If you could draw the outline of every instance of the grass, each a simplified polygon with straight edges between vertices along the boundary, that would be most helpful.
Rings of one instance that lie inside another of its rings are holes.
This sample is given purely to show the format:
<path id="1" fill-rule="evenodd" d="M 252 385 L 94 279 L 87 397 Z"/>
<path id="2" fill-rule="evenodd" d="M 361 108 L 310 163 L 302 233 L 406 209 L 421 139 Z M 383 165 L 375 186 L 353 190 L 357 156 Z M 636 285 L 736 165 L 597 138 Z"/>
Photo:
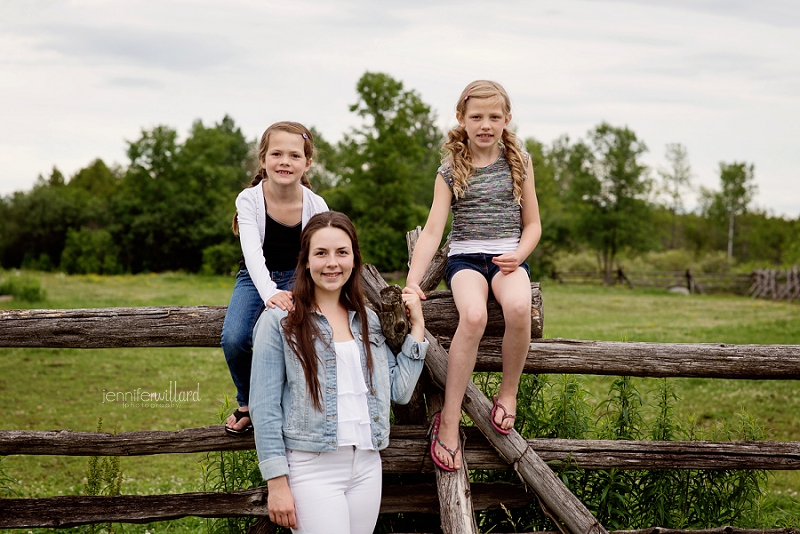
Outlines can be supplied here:
<path id="1" fill-rule="evenodd" d="M 225 397 L 236 395 L 220 348 L 106 349 L 7 349 L 0 349 L 0 428 L 23 430 L 71 429 L 77 431 L 94 431 L 101 416 L 106 431 L 175 430 L 218 423 L 217 411 Z M 39 303 L 0 302 L 1 308 L 81 308 L 172 305 L 226 305 L 234 283 L 233 278 L 171 274 L 102 277 L 37 273 L 48 300 Z M 151 494 L 202 490 L 200 462 L 206 455 L 194 453 L 121 458 L 121 469 L 125 476 L 121 492 L 129 494 Z M 87 458 L 52 456 L 13 456 L 4 463 L 5 473 L 19 481 L 11 487 L 22 497 L 42 497 L 80 493 L 84 488 Z M 178 391 L 199 391 L 199 401 L 186 402 L 174 407 L 132 407 L 121 402 L 104 402 L 103 392 L 158 391 L 168 390 L 172 381 Z"/>
<path id="2" fill-rule="evenodd" d="M 777 302 L 725 295 L 681 295 L 655 290 L 629 290 L 621 287 L 571 286 L 542 283 L 545 324 L 545 336 L 589 340 L 683 343 L 780 344 L 800 345 L 800 307 L 799 303 Z M 734 425 L 739 414 L 746 413 L 756 418 L 764 427 L 768 439 L 779 441 L 800 441 L 800 387 L 797 381 L 764 381 L 685 378 L 671 379 L 680 401 L 676 405 L 676 417 L 686 425 L 695 424 L 706 436 Z M 800 471 L 777 471 L 772 473 L 764 511 L 777 515 L 786 509 L 796 525 L 800 522 Z M 605 399 L 614 377 L 589 376 L 584 384 L 595 399 Z M 642 394 L 657 390 L 656 378 L 635 380 Z M 647 395 L 644 403 L 655 404 L 655 395 Z"/>
<path id="3" fill-rule="evenodd" d="M 68 429 L 93 432 L 101 416 L 106 430 L 173 430 L 218 423 L 217 412 L 224 397 L 236 394 L 220 348 L 176 348 L 172 349 L 0 349 L 0 428 L 27 430 Z M 800 345 L 800 305 L 728 296 L 687 296 L 670 294 L 664 291 L 543 284 L 546 336 L 589 340 L 673 342 L 708 342 Z M 175 273 L 113 276 L 69 276 L 45 273 L 27 273 L 40 280 L 47 300 L 31 304 L 17 301 L 0 302 L 0 308 L 73 308 L 176 305 L 227 305 L 234 282 L 233 277 L 208 277 Z M 677 417 L 696 421 L 700 428 L 709 430 L 733 423 L 744 408 L 764 425 L 769 439 L 800 441 L 800 389 L 796 381 L 743 381 L 699 379 L 675 379 L 675 388 L 681 400 L 676 407 Z M 199 463 L 206 455 L 188 454 L 122 458 L 123 493 L 142 494 L 195 491 L 202 487 Z M 88 459 L 53 456 L 13 456 L 3 463 L 5 472 L 20 482 L 11 486 L 22 497 L 38 497 L 81 493 Z M 139 388 L 155 391 L 167 389 L 170 381 L 177 382 L 177 390 L 200 390 L 200 400 L 172 408 L 136 408 L 103 401 L 103 390 L 127 392 Z M 777 472 L 770 482 L 767 506 L 772 510 L 785 509 L 796 523 L 800 514 L 800 471 Z M 605 398 L 613 378 L 588 376 L 585 386 L 596 399 Z M 656 388 L 655 379 L 636 379 L 643 394 Z M 125 527 L 128 532 L 138 532 L 137 527 Z M 160 532 L 170 523 L 161 523 Z"/>

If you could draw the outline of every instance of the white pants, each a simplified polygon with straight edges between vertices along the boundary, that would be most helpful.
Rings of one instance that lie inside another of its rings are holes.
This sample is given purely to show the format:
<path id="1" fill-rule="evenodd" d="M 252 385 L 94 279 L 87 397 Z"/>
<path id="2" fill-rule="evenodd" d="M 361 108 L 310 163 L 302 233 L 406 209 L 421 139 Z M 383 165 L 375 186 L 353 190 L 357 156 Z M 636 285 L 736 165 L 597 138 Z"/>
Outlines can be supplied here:
<path id="1" fill-rule="evenodd" d="M 356 449 L 352 446 L 343 446 L 334 452 L 313 453 L 302 451 L 286 450 L 289 467 L 289 484 L 295 501 L 298 529 L 293 529 L 294 534 L 371 534 L 375 527 L 380 507 L 382 482 L 382 472 L 380 455 L 377 451 Z"/>

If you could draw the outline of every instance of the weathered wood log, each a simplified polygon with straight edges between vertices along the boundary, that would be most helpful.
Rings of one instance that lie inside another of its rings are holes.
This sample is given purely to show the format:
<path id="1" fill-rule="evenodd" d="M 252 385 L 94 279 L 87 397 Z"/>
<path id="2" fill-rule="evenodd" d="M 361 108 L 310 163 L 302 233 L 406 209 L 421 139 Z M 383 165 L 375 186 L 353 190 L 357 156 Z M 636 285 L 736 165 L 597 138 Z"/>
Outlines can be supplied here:
<path id="1" fill-rule="evenodd" d="M 636 530 L 620 530 L 614 531 L 614 534 L 800 534 L 800 529 L 794 528 L 772 529 L 768 530 L 758 529 L 746 529 L 729 526 L 721 526 L 723 527 L 692 530 L 683 530 L 660 527 L 651 527 L 646 529 Z"/>
<path id="2" fill-rule="evenodd" d="M 219 347 L 222 325 L 227 308 L 223 306 L 198 306 L 194 307 L 159 307 L 56 310 L 0 310 L 0 347 L 81 348 L 160 347 Z M 429 329 L 437 335 L 452 335 L 459 320 L 450 291 L 435 291 L 422 303 Z M 532 335 L 534 339 L 542 337 L 543 319 L 541 291 L 538 282 L 532 285 Z M 492 299 L 488 308 L 487 335 L 503 335 L 504 323 L 501 307 Z"/>
<path id="3" fill-rule="evenodd" d="M 222 517 L 267 516 L 266 487 L 225 493 L 205 492 L 166 495 L 80 496 L 67 496 L 33 499 L 0 499 L 0 528 L 64 528 L 102 522 L 122 522 L 139 524 L 193 516 L 209 518 Z"/>
<path id="4" fill-rule="evenodd" d="M 180 346 L 219 347 L 221 330 L 227 307 L 215 306 L 174 307 L 111 308 L 62 310 L 0 310 L 0 347 L 95 348 L 142 347 L 176 347 Z"/>
<path id="5" fill-rule="evenodd" d="M 735 442 L 678 442 L 587 440 L 568 440 L 539 438 L 526 440 L 529 446 L 553 466 L 568 464 L 587 469 L 743 469 L 800 470 L 800 442 L 739 441 Z M 224 431 L 222 425 L 176 431 L 140 431 L 115 434 L 90 432 L 52 431 L 0 431 L 0 455 L 129 456 L 254 449 L 253 437 L 230 437 Z M 385 473 L 429 473 L 435 470 L 428 453 L 428 427 L 424 425 L 404 425 L 391 427 L 389 446 L 381 452 Z M 511 469 L 476 428 L 464 428 L 469 447 L 465 451 L 466 459 L 472 469 L 506 470 Z"/>
<path id="6" fill-rule="evenodd" d="M 431 291 L 426 295 L 427 299 L 423 303 L 423 310 L 426 322 L 426 328 L 438 337 L 443 336 L 451 337 L 455 333 L 459 320 L 459 316 L 450 291 Z M 532 339 L 540 339 L 543 335 L 544 316 L 541 290 L 538 282 L 532 283 L 531 332 Z M 502 309 L 494 298 L 490 298 L 487 304 L 488 320 L 483 336 L 500 336 L 504 335 L 505 325 L 502 313 Z"/>
<path id="7" fill-rule="evenodd" d="M 268 517 L 266 486 L 254 489 L 225 493 L 203 492 L 199 493 L 135 496 L 67 496 L 33 499 L 0 499 L 0 528 L 64 528 L 94 523 L 117 522 L 138 524 L 175 519 L 190 516 L 210 518 L 254 516 L 259 517 Z M 380 513 L 399 513 L 408 512 L 438 514 L 439 506 L 436 490 L 433 484 L 418 484 L 414 485 L 384 485 Z M 524 488 L 518 485 L 498 483 L 473 484 L 473 497 L 476 509 L 517 508 L 529 504 L 533 496 L 524 492 Z"/>
<path id="8" fill-rule="evenodd" d="M 479 532 L 475 518 L 469 478 L 467 459 L 463 457 L 463 466 L 461 470 L 450 472 L 446 472 L 440 469 L 435 469 L 436 483 L 439 504 L 441 528 L 445 534 L 478 534 Z M 429 407 L 432 414 L 441 411 L 444 400 L 443 392 L 432 384 L 429 384 L 428 394 Z M 459 435 L 459 446 L 464 448 L 464 439 Z M 430 441 L 427 441 L 428 458 L 430 458 Z"/>
<path id="9" fill-rule="evenodd" d="M 246 534 L 273 534 L 277 531 L 279 527 L 274 522 L 270 521 L 268 517 L 261 517 L 248 529 Z"/>
<path id="10" fill-rule="evenodd" d="M 613 534 L 800 534 L 800 529 L 793 528 L 771 529 L 746 529 L 727 526 L 713 528 L 692 530 L 683 530 L 660 527 L 654 527 L 638 530 L 620 530 L 612 531 Z M 545 532 L 539 531 L 537 532 L 519 533 L 522 534 L 561 534 L 556 531 Z"/>
<path id="11" fill-rule="evenodd" d="M 434 290 L 445 276 L 445 272 L 450 242 L 449 237 L 432 259 L 430 264 L 420 284 L 420 287 L 424 293 Z M 408 250 L 409 264 L 413 256 L 413 252 L 422 229 L 418 225 L 415 229 L 407 233 L 406 237 Z"/>
<path id="12" fill-rule="evenodd" d="M 800 379 L 800 345 L 761 345 L 699 344 L 675 344 L 632 342 L 608 342 L 555 339 L 536 339 L 531 344 L 525 367 L 525 373 L 555 373 L 640 376 L 645 377 L 697 377 L 739 379 L 779 380 Z M 486 371 L 501 371 L 501 338 L 487 336 L 482 340 L 475 370 Z M 449 340 L 442 339 L 444 345 L 448 346 Z"/>
<path id="13" fill-rule="evenodd" d="M 472 420 L 502 457 L 513 466 L 523 479 L 536 493 L 549 509 L 553 511 L 573 534 L 607 534 L 606 530 L 586 508 L 566 487 L 562 482 L 516 431 L 512 431 L 508 436 L 502 436 L 494 430 L 489 420 L 491 403 L 475 385 L 469 382 L 462 406 Z M 448 354 L 433 335 L 426 328 L 426 338 L 430 343 L 425 361 L 426 366 L 435 382 L 443 389 L 446 379 Z M 366 265 L 362 273 L 366 285 L 372 285 L 373 289 L 370 294 L 377 294 L 386 284 L 371 265 Z"/>

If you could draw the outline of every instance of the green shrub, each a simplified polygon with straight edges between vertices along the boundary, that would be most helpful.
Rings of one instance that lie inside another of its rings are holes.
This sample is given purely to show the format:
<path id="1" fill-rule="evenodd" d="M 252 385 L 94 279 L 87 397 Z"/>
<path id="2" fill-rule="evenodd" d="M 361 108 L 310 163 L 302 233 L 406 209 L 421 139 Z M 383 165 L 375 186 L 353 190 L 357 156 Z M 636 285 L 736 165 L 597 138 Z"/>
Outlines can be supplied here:
<path id="1" fill-rule="evenodd" d="M 692 267 L 693 263 L 693 257 L 689 250 L 681 249 L 674 249 L 661 252 L 652 252 L 645 255 L 644 259 L 650 265 L 652 270 L 663 271 L 683 271 Z"/>
<path id="2" fill-rule="evenodd" d="M 16 299 L 29 302 L 37 302 L 45 299 L 46 293 L 41 287 L 40 281 L 25 275 L 21 275 L 20 270 L 15 272 L 6 274 L 0 277 L 0 295 L 11 295 Z"/>
<path id="3" fill-rule="evenodd" d="M 731 260 L 727 257 L 727 253 L 723 251 L 718 251 L 714 252 L 710 252 L 697 260 L 697 267 L 700 273 L 726 273 L 730 271 L 732 266 Z"/>
<path id="4" fill-rule="evenodd" d="M 583 251 L 575 253 L 557 253 L 554 255 L 553 262 L 557 271 L 561 272 L 586 271 L 599 272 L 598 261 L 596 255 L 590 251 Z"/>
<path id="5" fill-rule="evenodd" d="M 202 264 L 201 273 L 207 275 L 228 275 L 235 274 L 238 270 L 238 262 L 241 256 L 241 249 L 238 243 L 232 242 L 225 242 L 207 247 L 202 251 Z"/>
<path id="6" fill-rule="evenodd" d="M 70 274 L 115 274 L 121 271 L 118 261 L 119 251 L 110 233 L 103 229 L 96 230 L 88 229 L 75 230 L 70 228 L 67 233 L 66 241 L 61 260 L 61 269 Z"/>

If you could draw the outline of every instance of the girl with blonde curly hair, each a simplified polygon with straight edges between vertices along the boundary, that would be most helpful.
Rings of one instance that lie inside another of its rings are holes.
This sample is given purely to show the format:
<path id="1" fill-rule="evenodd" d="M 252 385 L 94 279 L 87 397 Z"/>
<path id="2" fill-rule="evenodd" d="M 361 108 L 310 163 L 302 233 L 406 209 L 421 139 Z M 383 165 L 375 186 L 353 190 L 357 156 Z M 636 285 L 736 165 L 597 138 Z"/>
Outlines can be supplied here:
<path id="1" fill-rule="evenodd" d="M 459 313 L 459 323 L 450 347 L 444 406 L 433 422 L 430 451 L 434 463 L 446 472 L 461 468 L 461 453 L 458 444 L 462 400 L 475 365 L 478 347 L 487 322 L 487 300 L 491 292 L 502 307 L 506 326 L 502 347 L 503 376 L 491 413 L 487 415 L 496 431 L 506 436 L 513 428 L 516 409 L 516 395 L 531 337 L 531 290 L 529 270 L 525 260 L 535 248 L 541 236 L 541 225 L 530 156 L 519 147 L 516 135 L 508 128 L 512 117 L 509 97 L 501 85 L 493 81 L 479 80 L 471 83 L 462 91 L 456 106 L 457 126 L 449 132 L 443 151 L 446 155 L 436 177 L 433 203 L 425 226 L 417 242 L 406 284 L 425 299 L 419 284 L 439 245 L 450 211 L 454 214 L 446 275 Z"/>

